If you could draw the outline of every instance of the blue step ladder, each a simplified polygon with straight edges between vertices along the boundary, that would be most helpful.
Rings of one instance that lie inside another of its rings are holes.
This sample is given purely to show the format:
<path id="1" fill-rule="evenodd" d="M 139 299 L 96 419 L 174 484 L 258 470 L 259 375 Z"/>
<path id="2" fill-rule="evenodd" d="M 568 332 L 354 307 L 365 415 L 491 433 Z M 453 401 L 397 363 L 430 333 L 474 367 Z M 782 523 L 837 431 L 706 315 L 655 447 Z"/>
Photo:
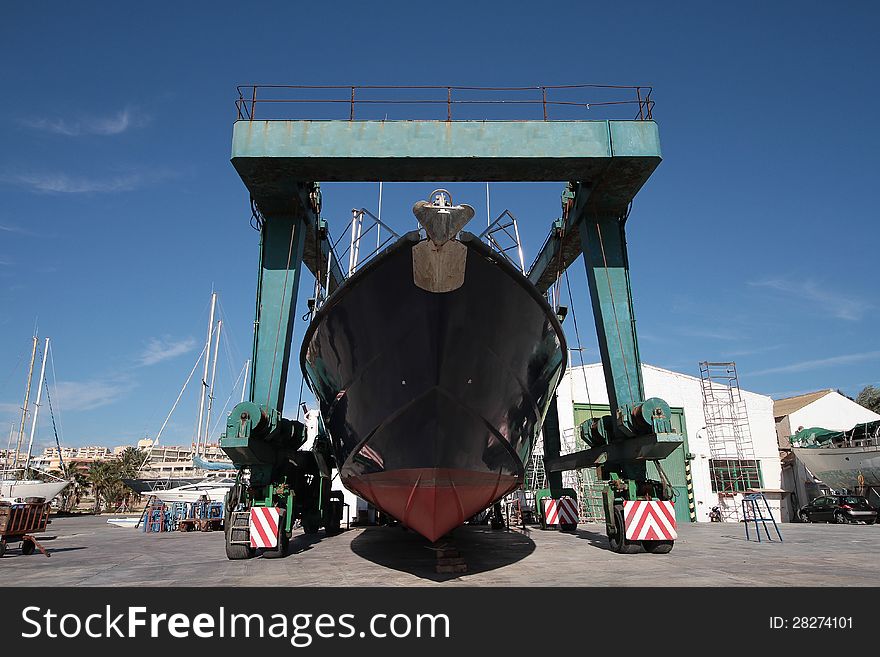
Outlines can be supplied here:
<path id="1" fill-rule="evenodd" d="M 768 503 L 764 494 L 760 492 L 744 494 L 742 501 L 743 517 L 743 521 L 745 524 L 746 540 L 751 540 L 749 533 L 749 523 L 755 522 L 755 531 L 759 544 L 762 540 L 760 530 L 761 525 L 764 528 L 768 541 L 772 542 L 773 540 L 767 526 L 768 521 L 771 522 L 780 542 L 784 542 L 778 526 L 773 516 Z"/>

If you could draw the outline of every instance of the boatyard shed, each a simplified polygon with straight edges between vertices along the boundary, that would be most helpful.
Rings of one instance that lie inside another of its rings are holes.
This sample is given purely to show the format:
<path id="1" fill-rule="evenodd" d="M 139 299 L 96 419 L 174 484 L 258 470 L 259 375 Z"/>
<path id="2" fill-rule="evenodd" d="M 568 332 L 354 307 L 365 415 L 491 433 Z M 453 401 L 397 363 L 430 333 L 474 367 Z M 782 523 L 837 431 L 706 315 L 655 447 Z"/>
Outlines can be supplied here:
<path id="1" fill-rule="evenodd" d="M 665 399 L 672 408 L 672 427 L 684 435 L 684 443 L 662 462 L 662 468 L 676 490 L 675 511 L 678 522 L 708 522 L 711 508 L 724 503 L 732 510 L 741 504 L 741 493 L 748 489 L 764 491 L 777 522 L 782 520 L 780 509 L 782 505 L 781 468 L 774 425 L 773 400 L 768 396 L 740 390 L 748 416 L 748 429 L 751 439 L 751 453 L 741 455 L 734 465 L 751 474 L 736 489 L 740 492 L 723 500 L 718 496 L 725 488 L 724 475 L 732 469 L 730 459 L 713 458 L 705 419 L 701 378 L 648 365 L 642 365 L 642 371 L 646 396 Z M 577 427 L 591 417 L 597 417 L 608 413 L 608 399 L 602 367 L 599 363 L 568 369 L 557 391 L 560 427 L 564 453 L 584 448 L 578 442 Z"/>

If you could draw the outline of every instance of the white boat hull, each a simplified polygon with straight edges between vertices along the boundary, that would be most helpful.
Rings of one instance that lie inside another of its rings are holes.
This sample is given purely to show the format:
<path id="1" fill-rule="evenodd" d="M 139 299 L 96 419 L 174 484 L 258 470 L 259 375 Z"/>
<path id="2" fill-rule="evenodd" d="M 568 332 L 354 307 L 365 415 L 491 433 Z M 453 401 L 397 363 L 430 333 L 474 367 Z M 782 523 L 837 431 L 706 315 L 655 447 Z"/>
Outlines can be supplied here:
<path id="1" fill-rule="evenodd" d="M 196 484 L 189 485 L 163 491 L 156 491 L 152 493 L 165 503 L 184 502 L 197 502 L 206 497 L 208 501 L 219 502 L 223 502 L 227 493 L 232 486 L 232 484 L 225 486 L 207 486 Z"/>
<path id="2" fill-rule="evenodd" d="M 810 471 L 814 476 L 831 488 L 839 489 L 844 488 L 852 490 L 861 485 L 880 486 L 880 447 L 834 447 L 830 448 L 793 448 L 794 454 Z"/>
<path id="3" fill-rule="evenodd" d="M 45 482 L 37 480 L 0 480 L 0 499 L 7 501 L 16 501 L 20 502 L 29 497 L 38 497 L 45 498 L 46 501 L 50 501 L 65 489 L 70 483 L 65 481 L 59 482 Z"/>

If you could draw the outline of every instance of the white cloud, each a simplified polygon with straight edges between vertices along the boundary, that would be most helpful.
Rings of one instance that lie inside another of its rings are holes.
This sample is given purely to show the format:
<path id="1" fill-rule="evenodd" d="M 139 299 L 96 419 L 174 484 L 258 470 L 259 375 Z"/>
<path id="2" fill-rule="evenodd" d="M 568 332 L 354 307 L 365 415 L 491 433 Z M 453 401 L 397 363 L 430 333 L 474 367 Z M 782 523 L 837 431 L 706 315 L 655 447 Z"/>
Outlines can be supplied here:
<path id="1" fill-rule="evenodd" d="M 789 373 L 806 371 L 839 365 L 843 365 L 880 359 L 880 351 L 871 351 L 859 353 L 836 356 L 827 358 L 801 361 L 787 365 L 750 372 L 748 373 L 753 376 L 782 373 Z"/>
<path id="2" fill-rule="evenodd" d="M 125 380 L 106 380 L 72 381 L 58 381 L 57 386 L 57 393 L 53 392 L 57 397 L 57 402 L 53 396 L 53 401 L 63 412 L 86 411 L 112 404 L 126 395 L 134 386 L 133 382 Z"/>
<path id="3" fill-rule="evenodd" d="M 681 327 L 678 331 L 679 334 L 688 337 L 700 338 L 713 340 L 728 341 L 734 341 L 742 339 L 743 335 L 733 330 L 710 328 Z"/>
<path id="4" fill-rule="evenodd" d="M 151 338 L 148 343 L 146 348 L 139 358 L 139 363 L 144 366 L 153 365 L 163 361 L 168 360 L 187 353 L 193 350 L 196 345 L 196 340 L 192 338 L 176 341 L 165 338 L 163 339 Z"/>
<path id="5" fill-rule="evenodd" d="M 21 408 L 19 404 L 11 403 L 0 403 L 0 414 L 16 414 L 20 415 L 21 411 Z"/>
<path id="6" fill-rule="evenodd" d="M 107 193 L 131 191 L 169 177 L 167 172 L 158 171 L 147 173 L 137 172 L 100 178 L 96 177 L 73 176 L 63 173 L 46 173 L 18 174 L 4 177 L 0 179 L 5 182 L 25 187 L 37 192 L 67 194 L 92 193 Z"/>
<path id="7" fill-rule="evenodd" d="M 17 226 L 6 224 L 0 224 L 0 231 L 29 236 L 33 236 L 36 234 L 21 228 Z"/>
<path id="8" fill-rule="evenodd" d="M 110 116 L 100 116 L 84 117 L 76 120 L 39 118 L 33 119 L 24 119 L 20 122 L 28 127 L 66 136 L 94 135 L 107 136 L 118 135 L 132 128 L 141 127 L 150 122 L 150 117 L 133 108 L 128 107 Z"/>
<path id="9" fill-rule="evenodd" d="M 771 289 L 793 298 L 810 302 L 820 311 L 841 319 L 852 321 L 859 320 L 873 305 L 868 301 L 825 288 L 811 280 L 798 281 L 786 279 L 769 279 L 760 281 L 750 282 L 751 286 Z"/>

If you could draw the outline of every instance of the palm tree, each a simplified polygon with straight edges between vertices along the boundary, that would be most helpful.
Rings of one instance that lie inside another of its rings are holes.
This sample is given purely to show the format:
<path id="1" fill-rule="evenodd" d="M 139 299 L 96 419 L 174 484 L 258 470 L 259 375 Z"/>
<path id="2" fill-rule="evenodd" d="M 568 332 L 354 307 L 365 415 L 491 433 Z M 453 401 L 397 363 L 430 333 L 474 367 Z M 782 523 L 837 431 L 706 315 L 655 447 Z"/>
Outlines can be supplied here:
<path id="1" fill-rule="evenodd" d="M 127 447 L 117 456 L 117 468 L 121 478 L 132 478 L 136 477 L 144 463 L 146 455 L 143 450 L 133 447 Z"/>
<path id="2" fill-rule="evenodd" d="M 94 513 L 99 513 L 101 501 L 104 496 L 105 489 L 111 486 L 115 477 L 114 469 L 111 463 L 107 461 L 96 461 L 90 464 L 87 474 L 88 481 L 91 485 L 93 494 L 95 499 Z"/>
<path id="3" fill-rule="evenodd" d="M 62 500 L 61 509 L 64 511 L 72 512 L 78 505 L 82 496 L 89 486 L 89 480 L 87 474 L 77 468 L 70 471 L 70 484 L 62 493 Z"/>

